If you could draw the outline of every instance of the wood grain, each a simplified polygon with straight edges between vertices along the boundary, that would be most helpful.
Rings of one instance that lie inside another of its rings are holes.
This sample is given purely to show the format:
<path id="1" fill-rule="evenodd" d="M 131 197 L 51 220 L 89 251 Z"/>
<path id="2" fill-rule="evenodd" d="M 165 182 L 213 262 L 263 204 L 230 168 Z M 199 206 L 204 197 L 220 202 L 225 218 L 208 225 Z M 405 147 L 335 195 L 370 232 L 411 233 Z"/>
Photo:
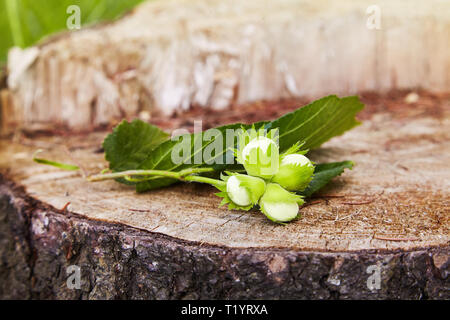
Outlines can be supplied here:
<path id="1" fill-rule="evenodd" d="M 336 251 L 370 249 L 408 249 L 446 244 L 449 240 L 449 218 L 448 211 L 450 176 L 448 165 L 450 158 L 448 102 L 444 101 L 441 106 L 433 107 L 442 109 L 445 115 L 438 119 L 431 117 L 413 117 L 417 110 L 411 109 L 411 117 L 396 119 L 394 114 L 378 113 L 352 131 L 327 143 L 321 148 L 311 153 L 312 159 L 317 162 L 339 161 L 349 159 L 356 163 L 354 170 L 347 171 L 322 193 L 336 197 L 324 196 L 321 201 L 301 209 L 301 218 L 285 226 L 273 224 L 257 211 L 246 213 L 217 208 L 221 200 L 214 195 L 214 187 L 195 184 L 180 184 L 172 187 L 136 195 L 134 188 L 122 185 L 113 181 L 89 183 L 78 172 L 67 172 L 54 168 L 33 163 L 30 156 L 36 149 L 43 147 L 48 150 L 44 156 L 48 158 L 71 162 L 75 159 L 88 174 L 97 173 L 107 165 L 98 150 L 106 133 L 100 133 L 71 137 L 46 137 L 29 141 L 30 145 L 1 141 L 1 166 L 8 169 L 8 176 L 25 187 L 32 196 L 56 208 L 63 208 L 68 201 L 70 211 L 98 220 L 121 223 L 144 230 L 161 233 L 186 240 L 233 247 L 285 247 L 303 250 Z M 415 240 L 397 242 L 382 240 L 382 236 Z M 65 148 L 71 149 L 71 157 L 67 156 Z"/>
<path id="2" fill-rule="evenodd" d="M 321 1 L 290 0 L 276 1 L 242 1 L 177 0 L 146 2 L 118 21 L 112 23 L 58 35 L 34 47 L 23 50 L 16 48 L 10 51 L 8 62 L 8 81 L 14 113 L 8 117 L 7 127 L 65 127 L 80 131 L 108 124 L 124 117 L 167 115 L 185 110 L 192 106 L 209 107 L 216 111 L 249 102 L 306 96 L 312 98 L 328 94 L 352 94 L 370 90 L 381 91 L 420 87 L 437 92 L 446 91 L 450 86 L 450 39 L 450 5 L 447 1 L 391 0 L 376 1 L 380 12 L 380 29 L 367 28 L 367 23 L 373 14 L 366 11 L 375 4 L 371 0 Z"/>

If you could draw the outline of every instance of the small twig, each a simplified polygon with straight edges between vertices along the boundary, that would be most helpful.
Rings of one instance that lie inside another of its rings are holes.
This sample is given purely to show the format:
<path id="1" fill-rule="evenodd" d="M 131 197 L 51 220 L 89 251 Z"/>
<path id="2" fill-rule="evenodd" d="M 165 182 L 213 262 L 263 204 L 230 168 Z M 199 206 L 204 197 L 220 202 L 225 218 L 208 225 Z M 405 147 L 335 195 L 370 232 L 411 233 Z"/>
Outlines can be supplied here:
<path id="1" fill-rule="evenodd" d="M 193 221 L 191 222 L 186 225 L 182 227 L 183 230 L 189 227 L 197 221 Z"/>
<path id="2" fill-rule="evenodd" d="M 405 238 L 401 238 L 389 237 L 373 235 L 375 236 L 373 238 L 378 240 L 393 241 L 418 241 L 421 239 L 419 238 L 413 237 Z"/>
<path id="3" fill-rule="evenodd" d="M 63 207 L 61 210 L 62 211 L 67 211 L 68 207 L 71 203 L 72 202 L 67 202 Z"/>
<path id="4" fill-rule="evenodd" d="M 373 195 L 363 194 L 332 194 L 328 195 L 321 195 L 313 196 L 313 198 L 319 198 L 317 199 L 324 198 L 347 198 L 364 197 L 371 196 Z M 380 196 L 384 194 L 384 190 L 383 190 L 378 194 L 375 196 Z"/>
<path id="5" fill-rule="evenodd" d="M 317 200 L 315 201 L 311 201 L 306 203 L 301 206 L 301 208 L 303 208 L 313 205 L 318 204 L 322 202 L 321 200 Z"/>
<path id="6" fill-rule="evenodd" d="M 154 231 L 155 230 L 161 226 L 159 225 L 157 225 L 157 226 L 151 229 L 150 228 L 150 232 Z"/>
<path id="7" fill-rule="evenodd" d="M 128 210 L 136 212 L 149 212 L 152 210 L 142 209 L 128 209 Z"/>
<path id="8" fill-rule="evenodd" d="M 337 214 L 335 221 L 342 221 L 352 217 L 360 213 L 361 211 L 361 209 L 359 209 L 359 210 L 355 212 L 341 218 L 340 219 L 338 215 Z"/>
<path id="9" fill-rule="evenodd" d="M 371 199 L 369 200 L 354 202 L 341 202 L 341 204 L 350 205 L 357 205 L 368 204 L 372 203 L 375 199 Z"/>
<path id="10" fill-rule="evenodd" d="M 245 215 L 247 214 L 245 213 L 242 214 L 237 217 L 238 218 L 233 219 L 229 219 L 225 221 L 225 222 L 218 226 L 221 227 L 222 227 L 226 224 L 231 221 L 236 221 L 238 220 Z"/>
<path id="11" fill-rule="evenodd" d="M 343 198 L 347 196 L 344 195 L 320 195 L 313 197 L 314 198 Z"/>

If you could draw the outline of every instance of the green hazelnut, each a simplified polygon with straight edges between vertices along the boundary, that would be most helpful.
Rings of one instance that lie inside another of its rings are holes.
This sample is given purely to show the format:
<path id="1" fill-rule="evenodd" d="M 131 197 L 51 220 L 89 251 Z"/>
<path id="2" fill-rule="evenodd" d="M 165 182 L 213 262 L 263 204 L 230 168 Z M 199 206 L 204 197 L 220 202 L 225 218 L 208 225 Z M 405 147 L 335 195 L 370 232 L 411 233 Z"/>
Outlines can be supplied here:
<path id="1" fill-rule="evenodd" d="M 236 174 L 228 177 L 226 187 L 226 191 L 228 195 L 232 202 L 239 206 L 244 207 L 251 205 L 257 204 L 259 199 L 264 193 L 266 185 L 265 181 L 259 178 L 241 174 Z"/>
<path id="2" fill-rule="evenodd" d="M 259 205 L 263 213 L 272 221 L 281 223 L 290 221 L 297 217 L 299 209 L 299 205 L 303 204 L 304 202 L 301 196 L 292 193 L 286 190 L 278 184 L 274 183 L 267 184 L 265 192 L 259 201 Z"/>
<path id="3" fill-rule="evenodd" d="M 314 166 L 310 160 L 303 155 L 299 154 L 290 154 L 285 156 L 282 160 L 278 171 L 273 177 L 271 181 L 277 183 L 287 190 L 292 191 L 303 191 L 308 185 L 312 179 L 314 171 Z"/>
<path id="4" fill-rule="evenodd" d="M 243 165 L 248 174 L 254 176 L 269 179 L 278 171 L 279 163 L 279 148 L 275 141 L 264 136 L 259 136 L 250 141 L 242 150 Z"/>

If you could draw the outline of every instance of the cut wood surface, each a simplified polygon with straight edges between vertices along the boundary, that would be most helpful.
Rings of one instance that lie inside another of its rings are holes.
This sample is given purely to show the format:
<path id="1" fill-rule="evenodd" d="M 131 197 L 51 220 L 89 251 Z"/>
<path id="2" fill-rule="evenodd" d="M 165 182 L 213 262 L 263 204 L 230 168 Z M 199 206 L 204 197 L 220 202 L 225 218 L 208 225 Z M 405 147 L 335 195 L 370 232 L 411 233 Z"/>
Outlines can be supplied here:
<path id="1" fill-rule="evenodd" d="M 89 174 L 97 173 L 107 166 L 100 146 L 105 132 L 68 136 L 16 136 L 14 141 L 0 140 L 0 166 L 3 177 L 0 183 L 1 240 L 4 245 L 0 251 L 3 260 L 0 272 L 4 285 L 0 287 L 0 296 L 91 298 L 406 298 L 449 298 L 450 184 L 450 98 L 448 94 L 439 97 L 422 92 L 419 100 L 411 105 L 405 103 L 402 96 L 367 96 L 368 107 L 360 116 L 365 123 L 340 137 L 335 138 L 310 154 L 315 162 L 325 162 L 352 159 L 356 164 L 352 171 L 347 171 L 302 208 L 300 218 L 284 226 L 272 223 L 257 211 L 243 212 L 218 209 L 219 200 L 212 187 L 196 184 L 180 184 L 159 190 L 138 194 L 130 187 L 111 181 L 88 183 L 80 174 L 33 163 L 30 158 L 36 149 L 44 148 L 46 158 L 79 164 Z M 87 279 L 82 290 L 72 291 L 65 288 L 64 265 L 82 264 Z M 366 268 L 370 265 L 379 265 L 382 271 L 382 285 L 380 290 L 368 290 Z M 246 119 L 245 106 L 238 117 Z M 215 116 L 203 114 L 206 123 Z M 285 110 L 299 107 L 288 103 Z M 261 112 L 256 117 L 265 117 L 268 113 Z M 261 110 L 271 110 L 270 104 Z"/>
<path id="2" fill-rule="evenodd" d="M 61 34 L 23 51 L 15 48 L 10 51 L 8 61 L 9 115 L 4 127 L 67 127 L 79 131 L 101 126 L 125 117 L 167 115 L 196 106 L 221 110 L 233 105 L 254 101 L 306 96 L 310 98 L 330 94 L 352 94 L 368 90 L 380 91 L 420 87 L 438 92 L 450 88 L 450 3 L 445 0 L 376 1 L 375 7 L 372 0 L 318 1 L 293 0 L 271 1 L 172 0 L 146 2 L 116 22 Z"/>

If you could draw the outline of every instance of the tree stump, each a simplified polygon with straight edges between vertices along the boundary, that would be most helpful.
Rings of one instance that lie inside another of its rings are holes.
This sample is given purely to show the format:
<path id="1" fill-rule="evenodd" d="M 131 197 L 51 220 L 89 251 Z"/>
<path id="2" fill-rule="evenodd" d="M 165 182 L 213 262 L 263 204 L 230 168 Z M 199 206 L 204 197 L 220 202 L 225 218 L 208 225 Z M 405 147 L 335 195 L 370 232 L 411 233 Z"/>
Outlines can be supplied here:
<path id="1" fill-rule="evenodd" d="M 0 140 L 0 298 L 89 299 L 245 299 L 251 298 L 286 299 L 427 299 L 450 298 L 449 220 L 450 144 L 450 95 L 438 96 L 420 92 L 420 99 L 411 105 L 405 104 L 403 94 L 362 96 L 368 107 L 360 114 L 363 124 L 342 136 L 333 139 L 311 154 L 314 161 L 323 162 L 351 159 L 357 164 L 352 171 L 344 173 L 300 210 L 302 217 L 285 226 L 272 223 L 257 211 L 243 212 L 218 209 L 219 200 L 212 187 L 196 184 L 181 184 L 137 195 L 133 188 L 111 181 L 88 183 L 80 174 L 32 163 L 32 154 L 38 147 L 46 150 L 45 157 L 59 161 L 76 162 L 89 174 L 97 173 L 106 166 L 100 146 L 106 132 L 94 132 L 86 134 L 17 136 L 12 140 Z M 246 120 L 276 116 L 272 112 L 282 112 L 300 106 L 292 101 L 287 103 L 265 104 L 255 116 L 255 106 L 240 108 L 235 117 Z M 68 267 L 74 265 L 81 268 L 81 289 L 74 289 L 67 285 Z M 203 113 L 204 122 L 215 121 L 210 113 Z"/>
<path id="2" fill-rule="evenodd" d="M 440 0 L 408 0 L 378 0 L 375 6 L 372 0 L 311 1 L 307 0 L 280 0 L 276 1 L 242 0 L 172 0 L 145 2 L 123 18 L 112 23 L 55 36 L 40 44 L 25 50 L 15 49 L 10 51 L 8 59 L 10 99 L 9 115 L 3 126 L 3 132 L 21 126 L 26 128 L 65 127 L 79 131 L 92 127 L 99 127 L 125 117 L 167 115 L 196 106 L 220 110 L 254 101 L 298 97 L 318 97 L 329 94 L 349 95 L 369 90 L 381 92 L 393 89 L 406 89 L 419 87 L 435 91 L 447 91 L 450 85 L 450 3 Z"/>

